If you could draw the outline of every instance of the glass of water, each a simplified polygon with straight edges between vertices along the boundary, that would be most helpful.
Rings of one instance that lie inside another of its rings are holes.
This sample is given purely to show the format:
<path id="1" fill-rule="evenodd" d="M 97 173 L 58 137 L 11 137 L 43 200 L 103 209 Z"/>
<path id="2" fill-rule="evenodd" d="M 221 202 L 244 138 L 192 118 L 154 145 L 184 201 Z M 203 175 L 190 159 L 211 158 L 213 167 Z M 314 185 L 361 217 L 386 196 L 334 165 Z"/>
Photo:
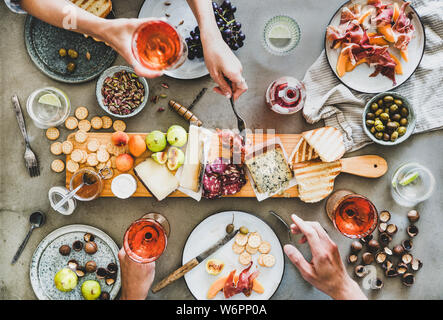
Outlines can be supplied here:
<path id="1" fill-rule="evenodd" d="M 391 193 L 394 200 L 400 205 L 406 207 L 412 207 L 421 202 L 428 199 L 431 195 L 435 186 L 435 179 L 431 172 L 425 167 L 415 162 L 411 162 L 402 165 L 393 173 L 391 184 Z"/>
<path id="2" fill-rule="evenodd" d="M 292 52 L 298 44 L 300 39 L 300 29 L 298 23 L 292 18 L 288 16 L 282 15 L 280 16 L 276 16 L 272 18 L 266 22 L 263 34 L 262 42 L 267 51 L 275 55 L 281 56 L 286 55 Z"/>

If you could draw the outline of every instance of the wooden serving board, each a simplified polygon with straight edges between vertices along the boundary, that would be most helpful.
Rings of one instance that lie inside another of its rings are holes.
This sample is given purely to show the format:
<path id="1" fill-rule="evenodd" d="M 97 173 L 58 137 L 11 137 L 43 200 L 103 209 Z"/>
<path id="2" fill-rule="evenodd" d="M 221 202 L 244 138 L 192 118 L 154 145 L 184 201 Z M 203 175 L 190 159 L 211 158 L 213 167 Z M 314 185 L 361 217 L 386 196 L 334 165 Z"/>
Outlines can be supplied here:
<path id="1" fill-rule="evenodd" d="M 247 138 L 253 145 L 261 143 L 277 136 L 281 141 L 288 155 L 290 155 L 301 137 L 301 134 L 280 134 L 272 135 L 250 134 Z M 88 140 L 93 138 L 97 139 L 100 144 L 108 144 L 110 141 L 112 133 L 106 132 L 88 132 L 88 139 L 85 143 L 80 144 L 75 141 L 73 133 L 68 136 L 68 140 L 72 142 L 75 148 L 87 151 L 87 144 Z M 249 181 L 246 184 L 237 194 L 225 196 L 223 197 L 255 197 L 254 191 Z M 219 155 L 219 142 L 218 135 L 214 133 L 212 138 L 211 147 L 209 153 L 209 159 L 213 159 Z M 132 197 L 152 197 L 152 194 L 144 187 L 137 177 L 137 189 Z M 100 195 L 102 197 L 115 197 L 111 190 L 111 183 L 112 179 L 104 180 L 103 190 Z M 282 197 L 289 198 L 298 197 L 298 190 L 297 185 L 285 191 L 283 194 L 276 195 L 273 197 Z M 147 151 L 139 157 L 135 159 L 135 166 L 150 156 L 151 152 Z M 177 190 L 169 195 L 169 197 L 188 197 L 187 195 Z M 67 171 L 66 172 L 66 187 L 69 189 L 70 180 L 73 174 Z M 137 134 L 145 137 L 148 133 L 128 133 L 129 136 Z M 114 173 L 113 177 L 116 177 L 120 172 L 113 168 Z M 132 174 L 135 177 L 133 170 L 126 173 Z M 67 155 L 66 161 L 70 160 L 70 155 Z M 85 164 L 80 166 L 80 168 L 88 166 Z"/>

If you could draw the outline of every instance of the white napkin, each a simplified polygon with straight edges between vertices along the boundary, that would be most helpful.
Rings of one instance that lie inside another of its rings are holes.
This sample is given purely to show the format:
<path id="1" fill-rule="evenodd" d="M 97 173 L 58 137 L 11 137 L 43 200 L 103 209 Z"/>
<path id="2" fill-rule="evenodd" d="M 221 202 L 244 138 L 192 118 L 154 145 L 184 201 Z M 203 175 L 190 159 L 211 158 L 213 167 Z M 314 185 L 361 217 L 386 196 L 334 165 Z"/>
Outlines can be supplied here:
<path id="1" fill-rule="evenodd" d="M 402 85 L 394 90 L 406 97 L 415 108 L 417 119 L 417 123 L 414 133 L 419 133 L 443 128 L 443 0 L 413 0 L 411 4 L 420 16 L 425 28 L 426 38 L 426 44 L 424 56 L 419 66 L 413 75 Z M 355 151 L 372 142 L 364 133 L 362 127 L 362 112 L 365 105 L 372 95 L 358 93 L 346 87 L 338 80 L 328 64 L 324 49 L 320 56 L 307 72 L 303 80 L 307 89 L 307 96 L 303 112 L 305 118 L 308 123 L 314 123 L 324 118 L 325 126 L 332 126 L 341 130 L 344 135 L 346 151 Z"/>

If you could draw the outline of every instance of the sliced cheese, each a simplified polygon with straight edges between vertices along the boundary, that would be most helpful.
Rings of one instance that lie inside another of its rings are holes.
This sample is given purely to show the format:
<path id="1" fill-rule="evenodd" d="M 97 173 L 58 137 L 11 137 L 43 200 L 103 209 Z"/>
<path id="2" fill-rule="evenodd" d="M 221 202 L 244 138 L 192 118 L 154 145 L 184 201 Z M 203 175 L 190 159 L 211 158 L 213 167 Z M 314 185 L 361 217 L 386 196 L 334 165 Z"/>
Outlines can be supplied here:
<path id="1" fill-rule="evenodd" d="M 203 160 L 203 149 L 204 145 L 199 133 L 199 128 L 195 126 L 191 125 L 189 131 L 188 142 L 185 155 L 185 161 L 183 165 L 182 173 L 180 179 L 180 186 L 184 188 L 192 190 L 195 192 L 199 191 L 202 174 L 203 166 L 202 162 Z"/>
<path id="2" fill-rule="evenodd" d="M 135 167 L 134 171 L 136 175 L 147 189 L 160 201 L 167 197 L 171 193 L 177 189 L 179 185 L 178 179 L 169 171 L 165 165 L 159 164 L 152 159 L 153 158 L 149 158 L 142 162 Z"/>

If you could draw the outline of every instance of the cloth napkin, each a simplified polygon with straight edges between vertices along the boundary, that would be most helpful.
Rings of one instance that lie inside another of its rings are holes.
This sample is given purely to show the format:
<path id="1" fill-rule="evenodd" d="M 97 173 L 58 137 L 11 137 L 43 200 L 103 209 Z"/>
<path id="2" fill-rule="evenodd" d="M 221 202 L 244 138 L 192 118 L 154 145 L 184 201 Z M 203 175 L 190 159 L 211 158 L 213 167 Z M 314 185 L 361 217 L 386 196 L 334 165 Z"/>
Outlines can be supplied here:
<path id="1" fill-rule="evenodd" d="M 414 133 L 426 132 L 443 128 L 443 0 L 415 0 L 410 3 L 420 16 L 425 27 L 426 39 L 425 53 L 419 66 L 413 75 L 403 84 L 394 91 L 404 95 L 414 107 L 417 118 L 417 122 Z M 373 95 L 359 93 L 346 87 L 338 80 L 328 64 L 324 49 L 316 62 L 308 69 L 303 81 L 307 90 L 307 96 L 303 110 L 304 117 L 308 123 L 314 123 L 323 119 L 326 126 L 332 126 L 341 130 L 344 135 L 345 146 L 347 151 L 355 151 L 372 142 L 365 134 L 362 127 L 362 114 L 365 104 Z"/>

